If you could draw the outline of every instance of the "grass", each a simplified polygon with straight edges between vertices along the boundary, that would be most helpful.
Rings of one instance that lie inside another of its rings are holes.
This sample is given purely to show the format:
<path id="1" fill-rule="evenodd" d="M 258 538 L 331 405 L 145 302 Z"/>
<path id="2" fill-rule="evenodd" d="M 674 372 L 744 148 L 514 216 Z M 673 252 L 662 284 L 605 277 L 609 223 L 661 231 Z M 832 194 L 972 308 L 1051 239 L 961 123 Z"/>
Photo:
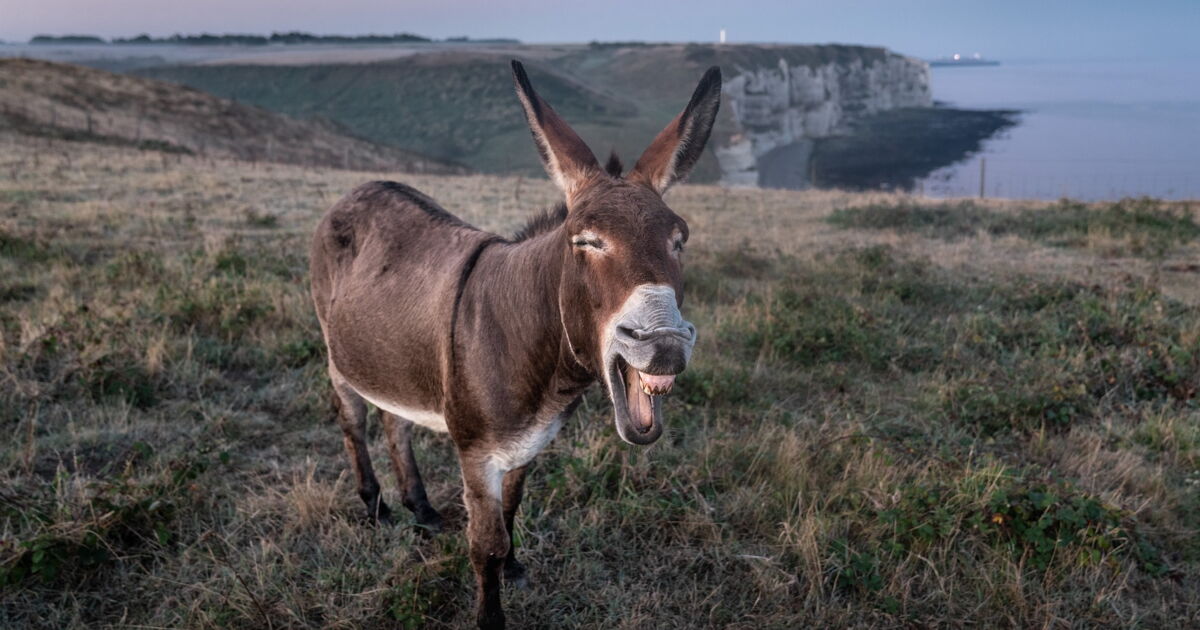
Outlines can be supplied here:
<path id="1" fill-rule="evenodd" d="M 1161 256 L 1174 247 L 1194 241 L 1200 234 L 1200 224 L 1187 204 L 1166 204 L 1150 198 L 1124 200 L 1095 207 L 1065 199 L 1048 207 L 1026 208 L 1013 212 L 996 211 L 966 201 L 957 205 L 879 204 L 837 210 L 830 217 L 831 223 L 843 227 L 865 229 L 884 229 L 922 234 L 932 238 L 957 239 L 983 232 L 993 236 L 1009 235 L 1063 247 L 1086 247 L 1110 255 L 1150 255 Z"/>
<path id="2" fill-rule="evenodd" d="M 691 224 L 685 310 L 701 331 L 694 360 L 667 404 L 668 433 L 648 450 L 626 445 L 616 437 L 605 397 L 593 388 L 577 415 L 534 464 L 515 534 L 534 586 L 504 592 L 510 621 L 523 626 L 612 627 L 1181 626 L 1200 611 L 1200 499 L 1200 321 L 1185 265 L 1198 251 L 1190 208 L 1143 201 L 1106 205 L 921 204 L 898 197 L 683 187 L 669 199 Z M 407 527 L 367 527 L 328 410 L 324 355 L 306 291 L 306 240 L 320 213 L 353 184 L 386 175 L 181 158 L 178 162 L 122 147 L 61 145 L 72 158 L 28 159 L 33 146 L 0 134 L 0 237 L 0 424 L 9 436 L 0 456 L 0 626 L 46 628 L 125 626 L 220 628 L 307 627 L 461 627 L 470 623 L 472 589 L 456 460 L 445 437 L 422 432 L 415 443 L 432 499 L 452 523 L 448 534 L 426 540 Z M 556 196 L 546 181 L 485 177 L 402 176 L 478 225 L 507 232 Z M 372 453 L 394 503 L 382 440 L 373 435 Z"/>

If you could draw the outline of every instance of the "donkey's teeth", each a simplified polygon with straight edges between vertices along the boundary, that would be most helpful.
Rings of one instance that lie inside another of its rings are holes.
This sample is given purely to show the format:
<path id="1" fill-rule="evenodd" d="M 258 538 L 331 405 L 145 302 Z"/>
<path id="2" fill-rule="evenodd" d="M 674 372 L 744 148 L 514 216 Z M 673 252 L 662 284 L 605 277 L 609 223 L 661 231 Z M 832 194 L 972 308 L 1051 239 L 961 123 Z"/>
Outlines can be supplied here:
<path id="1" fill-rule="evenodd" d="M 638 375 L 641 382 L 643 392 L 651 396 L 664 395 L 671 391 L 675 377 L 672 375 L 650 375 L 639 371 Z"/>

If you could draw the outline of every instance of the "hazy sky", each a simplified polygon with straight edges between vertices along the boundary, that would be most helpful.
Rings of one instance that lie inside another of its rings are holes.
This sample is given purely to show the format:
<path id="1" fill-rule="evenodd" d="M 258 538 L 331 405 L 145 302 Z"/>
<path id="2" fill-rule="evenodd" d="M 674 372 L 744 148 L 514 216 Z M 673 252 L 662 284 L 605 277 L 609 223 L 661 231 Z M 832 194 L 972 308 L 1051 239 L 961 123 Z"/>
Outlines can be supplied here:
<path id="1" fill-rule="evenodd" d="M 723 26 L 732 42 L 835 42 L 883 45 L 906 54 L 930 56 L 973 51 L 1000 58 L 1121 58 L 1200 57 L 1200 0 L 798 0 L 595 0 L 586 2 L 541 0 L 439 0 L 424 2 L 391 0 L 0 0 L 0 39 L 23 42 L 36 33 L 83 33 L 111 37 L 148 33 L 158 36 L 175 33 L 222 32 L 268 33 L 275 30 L 299 30 L 332 34 L 408 31 L 429 36 L 514 37 L 530 43 L 601 40 L 712 41 Z"/>

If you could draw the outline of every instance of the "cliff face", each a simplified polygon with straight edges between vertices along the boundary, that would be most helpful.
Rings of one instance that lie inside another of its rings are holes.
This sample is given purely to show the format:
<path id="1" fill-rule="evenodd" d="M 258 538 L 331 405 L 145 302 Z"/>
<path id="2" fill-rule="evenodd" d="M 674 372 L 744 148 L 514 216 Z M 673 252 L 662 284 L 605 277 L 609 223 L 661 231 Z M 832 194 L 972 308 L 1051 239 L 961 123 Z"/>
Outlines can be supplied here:
<path id="1" fill-rule="evenodd" d="M 728 140 L 714 147 L 723 184 L 741 186 L 799 187 L 807 183 L 813 141 L 846 132 L 849 124 L 860 117 L 897 108 L 932 106 L 928 66 L 925 62 L 891 53 L 819 64 L 792 65 L 781 56 L 775 66 L 733 69 L 723 88 L 730 108 L 732 128 L 724 135 Z"/>

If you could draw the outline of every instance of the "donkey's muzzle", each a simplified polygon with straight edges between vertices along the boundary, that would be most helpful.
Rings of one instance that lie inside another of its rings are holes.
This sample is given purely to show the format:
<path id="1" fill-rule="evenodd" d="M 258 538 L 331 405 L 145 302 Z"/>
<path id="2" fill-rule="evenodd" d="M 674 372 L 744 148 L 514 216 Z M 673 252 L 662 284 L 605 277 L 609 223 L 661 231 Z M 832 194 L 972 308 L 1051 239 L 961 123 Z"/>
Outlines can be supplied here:
<path id="1" fill-rule="evenodd" d="M 635 366 L 641 371 L 653 375 L 674 375 L 683 371 L 686 367 L 696 339 L 696 329 L 694 325 L 679 318 L 676 310 L 677 321 L 667 325 L 656 326 L 651 328 L 639 327 L 637 322 L 627 321 L 617 325 L 614 337 L 620 353 L 626 361 Z"/>

